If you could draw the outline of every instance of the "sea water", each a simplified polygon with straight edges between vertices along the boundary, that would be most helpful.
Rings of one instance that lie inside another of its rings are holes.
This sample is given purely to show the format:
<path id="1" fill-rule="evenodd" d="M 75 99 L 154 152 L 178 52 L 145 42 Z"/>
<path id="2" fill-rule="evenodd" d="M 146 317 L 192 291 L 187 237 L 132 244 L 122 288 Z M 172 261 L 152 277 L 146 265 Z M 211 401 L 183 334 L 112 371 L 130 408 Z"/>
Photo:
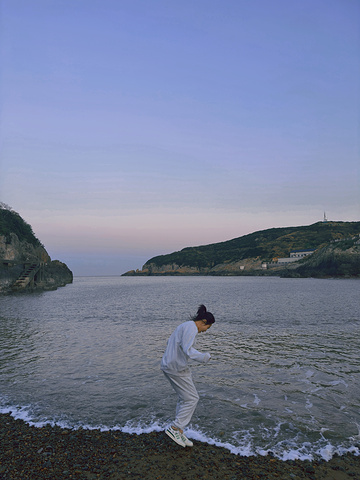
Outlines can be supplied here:
<path id="1" fill-rule="evenodd" d="M 193 377 L 201 398 L 187 431 L 188 437 L 226 447 L 239 455 L 264 455 L 270 452 L 282 459 L 329 459 L 335 454 L 360 453 L 360 284 L 359 280 L 309 279 L 283 279 L 275 277 L 76 277 L 73 284 L 51 292 L 0 296 L 0 413 L 9 412 L 33 425 L 56 424 L 68 428 L 115 429 L 138 434 L 164 429 L 174 418 L 176 396 L 159 368 L 168 337 L 177 325 L 195 315 L 199 303 L 204 303 L 217 319 L 210 331 L 197 335 L 197 349 L 211 352 L 211 361 L 206 365 L 192 363 Z"/>

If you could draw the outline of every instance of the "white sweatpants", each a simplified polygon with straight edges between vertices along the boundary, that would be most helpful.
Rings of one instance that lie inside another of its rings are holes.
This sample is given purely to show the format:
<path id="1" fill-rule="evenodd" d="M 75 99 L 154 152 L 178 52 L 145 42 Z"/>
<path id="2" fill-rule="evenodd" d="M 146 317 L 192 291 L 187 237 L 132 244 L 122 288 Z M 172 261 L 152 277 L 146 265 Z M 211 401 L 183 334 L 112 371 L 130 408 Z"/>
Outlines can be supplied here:
<path id="1" fill-rule="evenodd" d="M 165 377 L 168 379 L 178 396 L 178 400 L 176 408 L 176 417 L 173 425 L 183 430 L 190 422 L 196 407 L 199 400 L 199 396 L 192 379 L 191 374 L 184 376 L 176 376 L 164 372 Z"/>

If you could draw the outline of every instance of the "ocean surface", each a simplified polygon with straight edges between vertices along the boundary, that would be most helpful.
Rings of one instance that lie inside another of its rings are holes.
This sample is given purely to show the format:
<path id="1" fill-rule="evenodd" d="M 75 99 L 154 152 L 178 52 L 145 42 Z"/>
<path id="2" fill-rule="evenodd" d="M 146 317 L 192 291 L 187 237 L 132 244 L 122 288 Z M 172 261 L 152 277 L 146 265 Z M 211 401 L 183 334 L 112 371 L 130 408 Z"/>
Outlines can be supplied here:
<path id="1" fill-rule="evenodd" d="M 48 423 L 70 428 L 115 429 L 138 434 L 164 429 L 173 419 L 177 398 L 158 367 L 169 336 L 176 326 L 195 314 L 199 304 L 204 303 L 217 319 L 210 331 L 198 335 L 197 350 L 211 352 L 212 358 L 208 365 L 192 364 L 193 377 L 201 398 L 187 433 L 190 438 L 222 446 L 239 455 L 265 455 L 270 452 L 282 459 L 329 459 L 335 454 L 360 453 L 360 280 L 284 279 L 272 277 L 75 277 L 73 284 L 51 292 L 0 296 L 0 413 L 11 411 L 13 415 L 39 427 Z"/>

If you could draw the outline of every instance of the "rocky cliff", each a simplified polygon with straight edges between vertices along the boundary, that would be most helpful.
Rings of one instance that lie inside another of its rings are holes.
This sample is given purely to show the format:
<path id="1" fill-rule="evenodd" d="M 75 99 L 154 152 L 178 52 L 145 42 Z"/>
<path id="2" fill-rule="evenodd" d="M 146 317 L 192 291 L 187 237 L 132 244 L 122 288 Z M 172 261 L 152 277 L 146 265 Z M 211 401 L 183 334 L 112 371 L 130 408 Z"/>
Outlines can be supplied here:
<path id="1" fill-rule="evenodd" d="M 215 275 L 240 275 L 245 274 L 250 275 L 255 274 L 259 274 L 259 272 L 264 272 L 264 268 L 262 266 L 262 261 L 258 258 L 248 258 L 237 261 L 232 261 L 217 264 L 212 267 L 201 266 L 203 267 L 194 266 L 180 265 L 175 263 L 159 265 L 155 263 L 148 262 L 139 270 L 126 272 L 124 276 L 138 276 L 142 275 L 146 276 L 151 275 Z"/>
<path id="2" fill-rule="evenodd" d="M 69 268 L 63 263 L 57 260 L 52 261 L 45 248 L 41 243 L 34 235 L 30 226 L 15 212 L 1 204 L 0 213 L 0 294 L 8 293 L 14 291 L 52 290 L 73 282 L 73 275 Z"/>
<path id="3" fill-rule="evenodd" d="M 30 265 L 37 265 L 38 269 L 32 278 L 22 287 L 15 289 L 18 291 L 52 290 L 73 282 L 73 275 L 69 268 L 63 263 L 57 260 L 53 262 L 43 246 L 35 246 L 25 241 L 20 241 L 16 234 L 12 233 L 10 238 L 0 235 L 0 294 L 8 293 L 15 290 L 14 286 L 17 281 Z"/>

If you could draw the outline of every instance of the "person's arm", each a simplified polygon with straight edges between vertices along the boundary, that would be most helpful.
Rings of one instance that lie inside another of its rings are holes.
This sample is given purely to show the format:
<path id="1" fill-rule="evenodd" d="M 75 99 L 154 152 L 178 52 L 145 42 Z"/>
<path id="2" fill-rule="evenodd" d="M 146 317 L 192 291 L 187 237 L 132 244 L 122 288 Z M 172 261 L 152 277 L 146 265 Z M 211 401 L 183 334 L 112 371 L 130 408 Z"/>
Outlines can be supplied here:
<path id="1" fill-rule="evenodd" d="M 184 353 L 191 359 L 198 362 L 203 363 L 207 363 L 211 357 L 209 352 L 204 353 L 200 352 L 193 347 L 193 346 L 197 332 L 192 329 L 188 329 L 183 332 L 183 337 L 181 343 L 181 347 Z"/>

